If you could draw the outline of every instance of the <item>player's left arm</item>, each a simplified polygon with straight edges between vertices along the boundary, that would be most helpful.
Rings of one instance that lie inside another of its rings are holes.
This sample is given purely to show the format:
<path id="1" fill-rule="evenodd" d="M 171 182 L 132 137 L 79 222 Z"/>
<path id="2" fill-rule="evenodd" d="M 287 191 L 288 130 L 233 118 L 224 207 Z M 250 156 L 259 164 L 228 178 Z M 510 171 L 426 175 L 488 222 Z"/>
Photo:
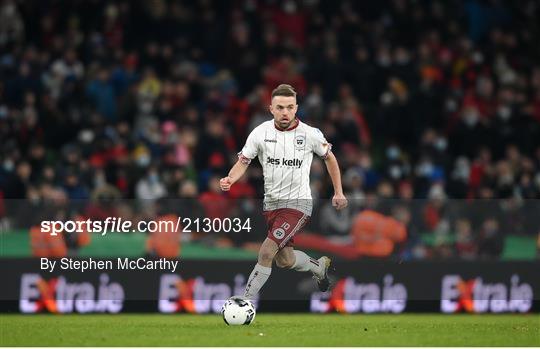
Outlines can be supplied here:
<path id="1" fill-rule="evenodd" d="M 338 210 L 345 208 L 348 204 L 347 200 L 343 193 L 342 185 L 341 180 L 341 175 L 338 162 L 334 154 L 329 150 L 325 160 L 326 167 L 331 178 L 334 190 L 334 195 L 332 199 L 332 205 Z"/>

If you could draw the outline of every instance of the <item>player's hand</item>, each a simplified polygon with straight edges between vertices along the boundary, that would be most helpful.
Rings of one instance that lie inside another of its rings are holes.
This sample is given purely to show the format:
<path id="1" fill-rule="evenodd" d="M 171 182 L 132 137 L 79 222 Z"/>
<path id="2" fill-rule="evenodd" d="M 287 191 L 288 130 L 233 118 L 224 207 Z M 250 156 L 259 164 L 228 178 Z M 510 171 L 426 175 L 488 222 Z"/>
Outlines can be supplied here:
<path id="1" fill-rule="evenodd" d="M 228 175 L 227 177 L 221 178 L 220 181 L 220 186 L 222 191 L 229 191 L 232 184 L 231 178 Z"/>
<path id="2" fill-rule="evenodd" d="M 338 210 L 340 210 L 348 206 L 348 201 L 344 195 L 342 194 L 335 194 L 332 199 L 332 206 L 336 208 Z"/>

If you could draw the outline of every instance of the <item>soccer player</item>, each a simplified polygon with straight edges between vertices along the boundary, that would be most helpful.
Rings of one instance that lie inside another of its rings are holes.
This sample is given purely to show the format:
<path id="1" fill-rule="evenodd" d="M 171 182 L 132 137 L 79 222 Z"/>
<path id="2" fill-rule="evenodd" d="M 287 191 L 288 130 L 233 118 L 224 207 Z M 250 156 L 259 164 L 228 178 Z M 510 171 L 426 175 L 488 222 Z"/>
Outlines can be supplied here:
<path id="1" fill-rule="evenodd" d="M 242 150 L 238 155 L 238 160 L 227 176 L 220 180 L 221 189 L 226 192 L 246 171 L 252 159 L 258 157 L 263 169 L 264 181 L 264 196 L 263 213 L 268 225 L 267 237 L 261 245 L 258 256 L 258 262 L 250 274 L 243 297 L 250 300 L 256 296 L 271 274 L 272 263 L 275 259 L 277 267 L 312 273 L 317 281 L 320 291 L 325 292 L 329 289 L 328 269 L 332 260 L 325 256 L 317 260 L 309 257 L 306 253 L 293 249 L 293 238 L 308 222 L 312 209 L 312 200 L 309 179 L 310 169 L 314 153 L 324 159 L 334 187 L 333 206 L 338 210 L 347 206 L 347 200 L 343 193 L 339 167 L 330 145 L 326 140 L 321 131 L 302 122 L 296 116 L 297 108 L 296 93 L 292 86 L 282 83 L 272 92 L 270 109 L 273 119 L 262 123 L 251 132 Z"/>

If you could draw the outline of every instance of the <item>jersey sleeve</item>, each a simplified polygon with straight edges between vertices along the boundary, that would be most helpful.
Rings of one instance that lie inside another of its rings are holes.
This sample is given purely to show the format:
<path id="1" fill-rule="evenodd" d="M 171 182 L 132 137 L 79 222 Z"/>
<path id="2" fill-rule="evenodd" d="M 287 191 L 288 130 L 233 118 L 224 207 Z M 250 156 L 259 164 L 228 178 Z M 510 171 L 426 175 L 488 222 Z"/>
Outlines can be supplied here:
<path id="1" fill-rule="evenodd" d="M 323 134 L 319 129 L 315 128 L 313 128 L 312 135 L 312 146 L 313 152 L 322 158 L 325 159 L 327 158 L 332 148 L 332 144 L 327 141 Z"/>
<path id="2" fill-rule="evenodd" d="M 244 146 L 238 154 L 239 160 L 243 163 L 248 164 L 258 155 L 259 149 L 259 142 L 257 141 L 256 128 L 249 135 Z"/>

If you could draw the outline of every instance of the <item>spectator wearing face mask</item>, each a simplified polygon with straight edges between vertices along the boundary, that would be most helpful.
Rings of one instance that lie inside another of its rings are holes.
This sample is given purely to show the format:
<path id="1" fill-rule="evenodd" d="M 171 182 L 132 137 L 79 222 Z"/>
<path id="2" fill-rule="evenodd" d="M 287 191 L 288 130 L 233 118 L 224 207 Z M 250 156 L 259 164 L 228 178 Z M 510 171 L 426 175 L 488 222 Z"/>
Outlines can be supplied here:
<path id="1" fill-rule="evenodd" d="M 151 166 L 147 171 L 146 176 L 140 179 L 136 185 L 136 197 L 143 202 L 151 203 L 157 200 L 166 196 L 167 194 L 166 188 L 160 178 L 157 167 Z"/>

